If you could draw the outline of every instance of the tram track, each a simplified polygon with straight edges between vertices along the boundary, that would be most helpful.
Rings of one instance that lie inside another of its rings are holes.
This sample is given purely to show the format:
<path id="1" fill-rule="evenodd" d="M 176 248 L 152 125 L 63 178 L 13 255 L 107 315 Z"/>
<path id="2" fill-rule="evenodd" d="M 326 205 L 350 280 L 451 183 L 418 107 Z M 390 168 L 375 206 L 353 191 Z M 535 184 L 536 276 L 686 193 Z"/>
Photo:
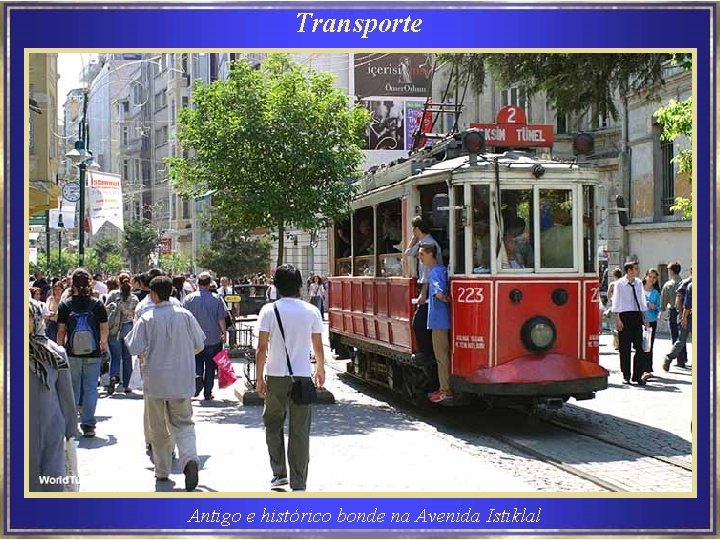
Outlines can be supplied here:
<path id="1" fill-rule="evenodd" d="M 398 395 L 379 384 L 373 384 L 348 372 L 346 376 L 364 386 L 372 388 L 377 397 L 405 414 L 409 414 L 453 435 L 478 435 L 492 440 L 520 455 L 540 462 L 597 486 L 600 490 L 615 493 L 631 493 L 666 492 L 669 486 L 684 486 L 683 492 L 692 490 L 692 465 L 677 457 L 660 455 L 634 445 L 572 425 L 556 418 L 524 414 L 510 408 L 495 408 L 479 412 L 477 408 L 420 405 Z M 629 422 L 625 430 L 631 433 L 634 427 Z"/>

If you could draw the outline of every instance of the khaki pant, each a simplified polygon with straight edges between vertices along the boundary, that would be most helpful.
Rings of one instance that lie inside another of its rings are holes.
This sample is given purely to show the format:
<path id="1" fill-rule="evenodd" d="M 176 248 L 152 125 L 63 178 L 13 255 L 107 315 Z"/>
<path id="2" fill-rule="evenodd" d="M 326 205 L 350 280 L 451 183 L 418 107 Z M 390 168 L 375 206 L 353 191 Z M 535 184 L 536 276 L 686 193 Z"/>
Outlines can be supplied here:
<path id="1" fill-rule="evenodd" d="M 143 414 L 143 420 L 144 436 L 146 445 L 151 443 L 150 431 L 149 424 L 149 416 L 147 402 L 148 398 L 146 394 L 143 394 L 144 407 Z M 175 448 L 175 443 L 174 438 L 172 442 L 172 447 Z"/>
<path id="2" fill-rule="evenodd" d="M 156 478 L 167 478 L 171 470 L 171 465 L 173 449 L 173 439 L 175 440 L 179 451 L 179 458 L 182 471 L 190 460 L 199 462 L 196 449 L 196 437 L 192 418 L 193 412 L 190 398 L 172 399 L 153 398 L 149 397 L 145 401 L 148 419 L 149 437 L 152 449 Z"/>
<path id="3" fill-rule="evenodd" d="M 288 464 L 290 472 L 289 481 L 292 490 L 305 490 L 308 471 L 309 455 L 309 445 L 312 409 L 312 405 L 298 405 L 290 398 L 291 384 L 290 376 L 282 377 L 267 376 L 267 393 L 264 406 L 263 417 L 266 434 L 266 439 L 272 472 L 274 476 L 287 477 Z M 287 466 L 286 459 L 284 431 L 284 423 L 289 410 L 289 429 L 287 455 Z"/>
<path id="4" fill-rule="evenodd" d="M 432 329 L 432 341 L 434 354 L 438 365 L 438 376 L 440 389 L 446 393 L 452 393 L 450 385 L 450 357 L 449 330 L 441 329 Z"/>

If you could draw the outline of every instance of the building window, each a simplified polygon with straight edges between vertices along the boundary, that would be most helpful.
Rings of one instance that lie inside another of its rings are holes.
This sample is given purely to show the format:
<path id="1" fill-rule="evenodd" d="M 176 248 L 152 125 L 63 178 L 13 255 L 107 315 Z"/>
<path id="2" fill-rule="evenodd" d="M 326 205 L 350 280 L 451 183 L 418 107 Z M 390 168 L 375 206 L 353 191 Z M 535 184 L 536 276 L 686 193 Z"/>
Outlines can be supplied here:
<path id="1" fill-rule="evenodd" d="M 154 101 L 155 109 L 158 110 L 166 106 L 167 106 L 167 100 L 166 96 L 165 91 L 162 91 L 154 95 Z"/>
<path id="2" fill-rule="evenodd" d="M 189 100 L 188 96 L 182 96 L 181 99 L 181 108 L 187 108 L 189 103 Z"/>
<path id="3" fill-rule="evenodd" d="M 529 122 L 530 116 L 530 106 L 526 90 L 524 86 L 515 86 L 501 91 L 501 102 L 502 106 L 515 105 L 525 110 Z"/>
<path id="4" fill-rule="evenodd" d="M 672 161 L 674 154 L 673 141 L 661 141 L 660 145 L 661 153 L 662 205 L 662 211 L 663 215 L 673 215 L 673 211 L 669 208 L 675 203 L 675 176 L 674 165 Z"/>
<path id="5" fill-rule="evenodd" d="M 187 199 L 183 198 L 182 201 L 182 219 L 189 219 L 191 218 L 190 213 L 190 201 Z"/>
<path id="6" fill-rule="evenodd" d="M 176 101 L 173 97 L 173 99 L 171 99 L 171 106 L 170 121 L 172 125 L 175 125 L 176 121 Z"/>
<path id="7" fill-rule="evenodd" d="M 557 111 L 556 120 L 556 134 L 568 134 L 568 115 L 561 111 Z"/>
<path id="8" fill-rule="evenodd" d="M 126 146 L 128 145 L 129 137 L 129 128 L 127 125 L 123 125 L 121 129 L 121 145 Z"/>
<path id="9" fill-rule="evenodd" d="M 139 159 L 135 159 L 137 160 L 134 160 L 134 168 L 135 170 L 133 179 L 135 184 L 139 184 L 140 183 L 141 175 L 141 162 Z"/>
<path id="10" fill-rule="evenodd" d="M 155 146 L 160 146 L 168 142 L 168 126 L 163 126 L 155 130 Z"/>

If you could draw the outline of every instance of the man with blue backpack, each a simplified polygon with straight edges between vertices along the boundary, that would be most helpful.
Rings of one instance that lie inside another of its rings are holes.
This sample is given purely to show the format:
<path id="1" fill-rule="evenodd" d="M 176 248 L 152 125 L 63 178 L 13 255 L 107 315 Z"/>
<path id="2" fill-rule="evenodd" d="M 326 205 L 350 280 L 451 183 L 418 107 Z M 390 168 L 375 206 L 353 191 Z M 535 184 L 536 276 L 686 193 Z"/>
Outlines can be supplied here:
<path id="1" fill-rule="evenodd" d="M 87 270 L 79 268 L 72 273 L 72 296 L 61 302 L 58 308 L 58 324 L 57 343 L 64 346 L 68 355 L 74 394 L 78 406 L 81 395 L 83 408 L 80 419 L 83 436 L 94 437 L 96 422 L 95 413 L 98 396 L 97 387 L 100 374 L 103 354 L 108 354 L 108 318 L 106 309 L 101 301 L 91 296 L 92 291 L 91 276 Z"/>

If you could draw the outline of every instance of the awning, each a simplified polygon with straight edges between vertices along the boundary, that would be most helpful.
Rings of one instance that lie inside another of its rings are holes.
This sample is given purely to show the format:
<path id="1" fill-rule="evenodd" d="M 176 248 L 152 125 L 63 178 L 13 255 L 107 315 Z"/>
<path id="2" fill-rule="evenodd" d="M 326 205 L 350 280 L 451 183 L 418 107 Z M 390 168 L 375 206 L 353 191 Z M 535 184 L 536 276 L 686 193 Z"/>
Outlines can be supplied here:
<path id="1" fill-rule="evenodd" d="M 29 192 L 29 212 L 31 215 L 38 212 L 47 210 L 58 207 L 59 187 L 53 182 L 38 180 L 30 181 Z"/>

